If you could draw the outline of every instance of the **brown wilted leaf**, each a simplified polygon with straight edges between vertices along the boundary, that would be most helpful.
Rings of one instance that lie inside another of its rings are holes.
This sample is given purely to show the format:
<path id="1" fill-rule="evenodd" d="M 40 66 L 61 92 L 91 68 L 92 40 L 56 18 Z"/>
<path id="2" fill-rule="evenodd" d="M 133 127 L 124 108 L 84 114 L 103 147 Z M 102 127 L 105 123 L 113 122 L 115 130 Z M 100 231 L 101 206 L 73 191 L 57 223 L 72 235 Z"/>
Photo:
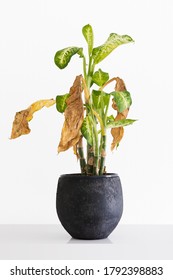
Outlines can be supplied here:
<path id="1" fill-rule="evenodd" d="M 115 91 L 126 91 L 126 87 L 124 82 L 121 78 L 117 77 L 115 78 L 116 82 Z"/>
<path id="2" fill-rule="evenodd" d="M 111 145 L 111 150 L 118 146 L 123 137 L 124 133 L 124 129 L 123 127 L 119 127 L 117 128 L 113 128 L 111 129 L 111 133 L 113 137 L 113 141 Z M 115 120 L 119 120 L 126 119 L 129 111 L 129 109 L 124 110 L 123 112 L 119 113 L 118 110 L 117 106 L 114 100 L 112 105 L 113 109 L 117 111 L 117 117 L 116 115 Z M 126 91 L 126 87 L 124 81 L 118 77 L 115 79 L 116 81 L 115 91 Z"/>
<path id="3" fill-rule="evenodd" d="M 44 106 L 49 107 L 55 104 L 56 101 L 53 99 L 47 99 L 45 100 L 40 100 L 34 103 L 26 109 L 16 113 L 15 118 L 13 122 L 12 130 L 11 135 L 11 139 L 14 139 L 22 135 L 24 135 L 30 133 L 30 129 L 28 123 L 33 117 L 33 114 L 37 111 L 43 108 Z"/>
<path id="4" fill-rule="evenodd" d="M 77 76 L 74 82 L 72 87 L 70 89 L 70 95 L 66 101 L 67 105 L 67 106 L 64 113 L 65 117 L 65 119 L 62 130 L 60 142 L 58 148 L 58 153 L 66 150 L 76 145 L 79 141 L 81 136 L 80 129 L 82 125 L 84 117 L 84 112 L 83 103 L 82 99 L 81 94 L 83 90 L 82 85 L 82 75 L 78 75 L 80 76 Z"/>
<path id="5" fill-rule="evenodd" d="M 12 130 L 11 135 L 11 139 L 14 139 L 20 136 L 25 134 L 29 134 L 30 132 L 30 127 L 29 129 L 27 118 L 29 114 L 29 112 L 27 109 L 16 113 L 15 118 L 13 122 Z"/>

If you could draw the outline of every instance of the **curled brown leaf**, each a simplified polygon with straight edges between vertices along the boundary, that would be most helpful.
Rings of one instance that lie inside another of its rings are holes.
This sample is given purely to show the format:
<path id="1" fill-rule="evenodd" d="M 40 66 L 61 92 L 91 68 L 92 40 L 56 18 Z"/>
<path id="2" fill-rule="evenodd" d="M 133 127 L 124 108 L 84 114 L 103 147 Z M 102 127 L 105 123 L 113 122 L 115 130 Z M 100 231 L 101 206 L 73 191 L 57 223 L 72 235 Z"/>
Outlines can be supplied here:
<path id="1" fill-rule="evenodd" d="M 30 129 L 28 123 L 33 118 L 33 114 L 37 111 L 43 108 L 44 106 L 49 107 L 55 104 L 56 101 L 53 99 L 47 99 L 45 100 L 40 100 L 32 104 L 26 109 L 16 113 L 13 123 L 11 135 L 11 139 L 14 139 L 22 135 L 28 134 L 30 133 Z"/>
<path id="2" fill-rule="evenodd" d="M 70 147 L 74 147 L 79 141 L 81 136 L 81 134 L 80 130 L 83 122 L 84 116 L 84 112 L 83 103 L 81 95 L 83 90 L 82 85 L 82 75 L 78 75 L 80 76 L 77 76 L 74 82 L 72 87 L 70 89 L 70 95 L 66 101 L 67 105 L 67 106 L 64 113 L 65 117 L 65 119 L 62 130 L 60 142 L 58 148 L 58 153 L 66 150 L 70 148 Z"/>

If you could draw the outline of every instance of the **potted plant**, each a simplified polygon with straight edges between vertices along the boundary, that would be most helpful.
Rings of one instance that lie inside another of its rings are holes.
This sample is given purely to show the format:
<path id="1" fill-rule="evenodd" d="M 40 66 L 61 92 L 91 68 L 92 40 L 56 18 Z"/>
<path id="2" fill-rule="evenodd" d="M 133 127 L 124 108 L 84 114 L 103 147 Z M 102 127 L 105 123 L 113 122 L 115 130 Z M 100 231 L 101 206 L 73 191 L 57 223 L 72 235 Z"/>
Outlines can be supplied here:
<path id="1" fill-rule="evenodd" d="M 134 41 L 129 35 L 119 35 L 115 33 L 111 33 L 105 43 L 97 47 L 94 47 L 94 38 L 92 26 L 88 24 L 82 28 L 83 35 L 87 43 L 88 51 L 88 57 L 84 55 L 83 48 L 74 46 L 65 48 L 56 52 L 54 59 L 55 63 L 58 68 L 63 69 L 67 66 L 74 55 L 78 55 L 82 61 L 83 67 L 83 75 L 78 75 L 68 93 L 59 95 L 54 99 L 40 100 L 34 103 L 26 109 L 16 113 L 12 128 L 11 139 L 13 139 L 30 132 L 29 121 L 33 118 L 33 114 L 45 106 L 47 107 L 55 105 L 58 112 L 64 114 L 65 119 L 62 130 L 60 142 L 58 146 L 58 153 L 66 150 L 72 148 L 80 163 L 81 173 L 60 175 L 58 182 L 56 201 L 56 207 L 58 216 L 63 226 L 72 237 L 83 239 L 95 239 L 106 238 L 114 229 L 117 225 L 121 217 L 123 209 L 123 199 L 121 183 L 118 175 L 107 173 L 105 164 L 106 154 L 106 143 L 107 131 L 110 130 L 113 137 L 111 148 L 112 150 L 118 146 L 124 134 L 124 127 L 131 124 L 136 120 L 126 119 L 132 102 L 131 95 L 127 90 L 124 81 L 118 77 L 109 79 L 109 74 L 100 69 L 96 69 L 97 65 L 119 46 Z M 113 88 L 111 92 L 106 92 L 106 86 L 113 82 Z M 111 109 L 111 102 L 115 115 L 108 113 Z M 84 145 L 83 140 L 87 140 Z"/>

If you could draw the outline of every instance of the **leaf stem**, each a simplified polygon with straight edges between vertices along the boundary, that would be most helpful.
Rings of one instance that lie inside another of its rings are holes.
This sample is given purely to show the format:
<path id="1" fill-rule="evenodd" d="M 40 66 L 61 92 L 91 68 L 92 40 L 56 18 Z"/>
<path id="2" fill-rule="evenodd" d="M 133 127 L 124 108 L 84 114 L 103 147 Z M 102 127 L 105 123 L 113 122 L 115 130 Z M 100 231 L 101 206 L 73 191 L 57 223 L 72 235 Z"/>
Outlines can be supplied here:
<path id="1" fill-rule="evenodd" d="M 108 81 L 101 87 L 100 88 L 99 90 L 102 91 L 106 86 L 112 82 L 117 80 L 117 78 L 113 77 L 115 78 L 113 78 Z"/>
<path id="2" fill-rule="evenodd" d="M 86 65 L 86 59 L 84 55 L 83 56 L 83 72 L 85 80 L 87 80 L 87 76 Z"/>
<path id="3" fill-rule="evenodd" d="M 106 128 L 107 122 L 106 124 L 107 120 L 107 115 L 109 107 L 110 99 L 110 94 L 109 96 L 108 103 L 107 104 L 104 115 L 104 125 Z"/>
<path id="4" fill-rule="evenodd" d="M 88 103 L 90 98 L 90 93 L 86 83 L 86 79 L 83 78 L 82 80 L 84 91 L 85 98 L 85 102 Z"/>
<path id="5" fill-rule="evenodd" d="M 105 129 L 104 124 L 101 118 L 98 113 L 94 110 L 92 108 L 92 112 L 98 120 L 100 124 L 101 130 L 101 134 L 104 135 L 105 133 Z"/>

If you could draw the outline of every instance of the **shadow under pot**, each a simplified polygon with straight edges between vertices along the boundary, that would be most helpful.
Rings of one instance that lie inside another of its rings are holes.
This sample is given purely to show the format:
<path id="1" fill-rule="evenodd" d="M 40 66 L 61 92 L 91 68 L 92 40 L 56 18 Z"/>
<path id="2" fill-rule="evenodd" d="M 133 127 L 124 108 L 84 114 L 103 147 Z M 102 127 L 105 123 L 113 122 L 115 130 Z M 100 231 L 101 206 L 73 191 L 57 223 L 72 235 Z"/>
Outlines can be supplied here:
<path id="1" fill-rule="evenodd" d="M 73 238 L 80 239 L 100 239 L 107 238 L 117 225 L 121 218 L 123 210 L 123 197 L 121 184 L 119 176 L 116 174 L 109 174 L 98 176 L 90 176 L 79 174 L 67 174 L 59 176 L 56 200 L 56 208 L 59 219 L 62 225 L 65 229 Z"/>

